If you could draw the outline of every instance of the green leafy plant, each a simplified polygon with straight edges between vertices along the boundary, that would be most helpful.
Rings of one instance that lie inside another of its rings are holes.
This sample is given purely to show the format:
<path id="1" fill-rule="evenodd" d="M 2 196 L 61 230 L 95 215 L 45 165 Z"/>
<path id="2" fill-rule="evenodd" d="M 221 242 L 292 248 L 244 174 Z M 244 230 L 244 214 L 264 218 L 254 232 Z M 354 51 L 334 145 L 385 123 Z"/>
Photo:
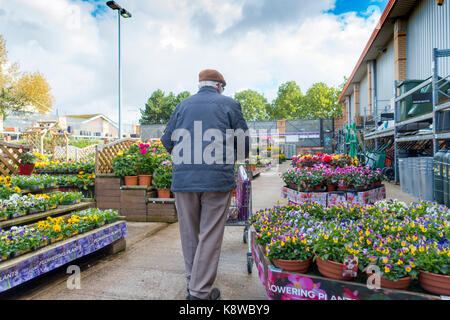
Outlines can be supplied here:
<path id="1" fill-rule="evenodd" d="M 154 172 L 152 183 L 158 188 L 161 189 L 168 189 L 171 187 L 172 181 L 172 165 L 171 161 L 163 161 L 160 166 L 158 166 Z"/>

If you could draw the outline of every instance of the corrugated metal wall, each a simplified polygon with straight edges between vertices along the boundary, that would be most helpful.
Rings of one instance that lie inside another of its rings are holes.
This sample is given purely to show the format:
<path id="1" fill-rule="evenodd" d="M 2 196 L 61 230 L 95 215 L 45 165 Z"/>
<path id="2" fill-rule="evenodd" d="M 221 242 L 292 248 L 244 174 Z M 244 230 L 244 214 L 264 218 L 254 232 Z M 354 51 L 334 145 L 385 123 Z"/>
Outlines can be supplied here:
<path id="1" fill-rule="evenodd" d="M 394 43 L 392 39 L 386 47 L 386 52 L 380 54 L 376 62 L 376 85 L 377 105 L 379 111 L 384 110 L 384 107 L 390 103 L 390 99 L 394 96 L 394 81 L 395 77 L 394 58 Z"/>
<path id="2" fill-rule="evenodd" d="M 360 115 L 362 116 L 366 115 L 367 117 L 369 111 L 368 108 L 368 85 L 367 72 L 366 74 L 360 83 Z"/>
<path id="3" fill-rule="evenodd" d="M 409 18 L 407 29 L 407 79 L 426 79 L 432 75 L 432 52 L 433 48 L 444 49 L 450 49 L 450 1 L 446 0 L 442 6 L 438 6 L 434 0 L 422 0 L 418 5 Z M 450 74 L 450 58 L 439 58 L 438 72 L 441 77 Z"/>

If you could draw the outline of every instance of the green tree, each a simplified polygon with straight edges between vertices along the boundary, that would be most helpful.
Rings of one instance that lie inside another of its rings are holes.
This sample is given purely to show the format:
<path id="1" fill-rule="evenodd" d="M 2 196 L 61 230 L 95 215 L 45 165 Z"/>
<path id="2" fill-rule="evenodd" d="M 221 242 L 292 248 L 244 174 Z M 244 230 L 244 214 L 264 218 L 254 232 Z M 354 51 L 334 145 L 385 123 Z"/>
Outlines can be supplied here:
<path id="1" fill-rule="evenodd" d="M 299 118 L 310 119 L 318 119 L 320 118 L 325 119 L 338 118 L 342 117 L 342 106 L 338 102 L 339 95 L 342 90 L 332 87 L 328 87 L 324 82 L 320 82 L 314 84 L 306 93 L 304 100 L 304 108 L 302 108 L 302 113 Z"/>
<path id="2" fill-rule="evenodd" d="M 171 91 L 167 96 L 162 90 L 158 89 L 159 90 L 154 91 L 148 100 L 144 108 L 140 110 L 141 114 L 140 125 L 157 124 L 165 124 L 169 122 L 170 117 L 178 104 L 186 98 L 190 96 L 190 93 L 186 91 L 181 92 L 180 94 L 176 95 Z"/>
<path id="3" fill-rule="evenodd" d="M 266 98 L 261 94 L 255 91 L 249 89 L 235 93 L 234 99 L 240 103 L 242 107 L 242 111 L 244 118 L 248 121 L 264 121 L 269 119 L 269 116 L 267 108 L 268 102 Z"/>
<path id="4" fill-rule="evenodd" d="M 276 98 L 267 108 L 269 114 L 271 119 L 276 120 L 283 120 L 294 119 L 298 118 L 302 113 L 303 95 L 300 88 L 295 81 L 288 81 L 288 82 L 281 84 L 278 90 L 278 94 Z"/>

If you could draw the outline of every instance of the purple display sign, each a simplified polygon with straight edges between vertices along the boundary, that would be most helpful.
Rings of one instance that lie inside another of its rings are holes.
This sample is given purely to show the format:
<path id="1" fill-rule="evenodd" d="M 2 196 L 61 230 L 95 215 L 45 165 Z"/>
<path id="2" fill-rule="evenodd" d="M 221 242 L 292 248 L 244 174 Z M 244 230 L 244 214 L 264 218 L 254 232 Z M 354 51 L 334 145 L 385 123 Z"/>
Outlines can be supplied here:
<path id="1" fill-rule="evenodd" d="M 0 292 L 3 292 L 39 276 L 98 250 L 126 236 L 127 234 L 127 227 L 126 222 L 122 221 L 105 228 L 100 229 L 96 232 L 92 233 L 80 238 L 55 247 L 47 250 L 44 248 L 42 253 L 33 255 L 29 258 L 11 266 L 11 267 L 0 270 Z M 9 260 L 3 263 L 8 264 Z M 3 266 L 0 263 L 0 268 Z"/>

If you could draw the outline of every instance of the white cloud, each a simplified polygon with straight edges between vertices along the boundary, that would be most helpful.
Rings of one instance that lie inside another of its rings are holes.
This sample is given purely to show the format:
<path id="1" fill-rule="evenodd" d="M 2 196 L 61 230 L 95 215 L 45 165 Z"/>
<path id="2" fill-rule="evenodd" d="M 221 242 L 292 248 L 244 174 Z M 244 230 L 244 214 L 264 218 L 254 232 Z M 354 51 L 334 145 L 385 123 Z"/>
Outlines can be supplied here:
<path id="1" fill-rule="evenodd" d="M 283 12 L 292 8 L 271 4 L 250 18 L 243 4 L 256 4 L 255 0 L 226 0 L 220 2 L 205 0 L 165 0 L 155 1 L 121 0 L 121 4 L 134 14 L 132 19 L 122 20 L 124 84 L 124 117 L 126 123 L 137 117 L 137 113 L 129 110 L 143 107 L 151 92 L 159 88 L 164 90 L 178 92 L 186 89 L 195 94 L 197 88 L 198 72 L 205 68 L 216 68 L 224 74 L 228 83 L 226 94 L 231 95 L 240 90 L 250 88 L 260 91 L 270 100 L 276 95 L 277 87 L 283 82 L 294 79 L 305 92 L 314 82 L 323 81 L 331 85 L 338 85 L 345 76 L 350 74 L 380 16 L 380 11 L 367 11 L 368 16 L 363 18 L 351 13 L 338 16 L 322 13 L 335 5 L 333 0 L 302 1 L 302 6 L 297 6 L 298 14 Z M 93 113 L 102 112 L 117 120 L 117 17 L 110 9 L 95 18 L 90 14 L 95 8 L 91 3 L 67 0 L 0 0 L 0 29 L 7 41 L 10 60 L 20 62 L 23 70 L 40 70 L 47 77 L 56 98 L 56 106 L 60 113 Z"/>

